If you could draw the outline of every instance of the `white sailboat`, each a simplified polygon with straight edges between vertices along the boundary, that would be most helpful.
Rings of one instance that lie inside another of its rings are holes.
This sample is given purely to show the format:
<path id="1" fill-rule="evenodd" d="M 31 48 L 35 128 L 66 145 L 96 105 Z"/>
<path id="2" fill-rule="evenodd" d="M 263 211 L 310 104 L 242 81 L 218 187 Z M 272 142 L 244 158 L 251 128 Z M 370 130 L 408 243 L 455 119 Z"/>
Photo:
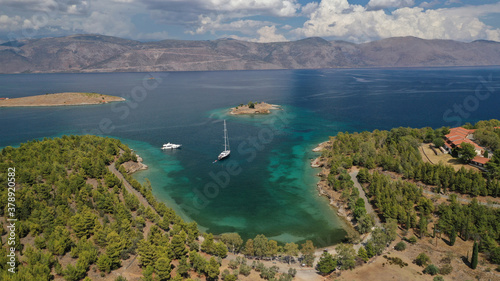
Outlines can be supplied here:
<path id="1" fill-rule="evenodd" d="M 229 146 L 227 130 L 226 126 L 226 122 L 224 119 L 224 151 L 219 154 L 218 159 L 219 160 L 221 160 L 229 156 L 230 154 L 230 150 Z"/>

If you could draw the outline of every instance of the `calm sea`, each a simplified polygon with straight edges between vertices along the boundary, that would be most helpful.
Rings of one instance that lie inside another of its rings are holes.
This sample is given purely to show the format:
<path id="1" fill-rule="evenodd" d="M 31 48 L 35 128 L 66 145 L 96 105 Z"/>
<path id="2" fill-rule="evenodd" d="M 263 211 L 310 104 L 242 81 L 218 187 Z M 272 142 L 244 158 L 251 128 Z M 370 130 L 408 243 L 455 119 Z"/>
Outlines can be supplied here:
<path id="1" fill-rule="evenodd" d="M 246 238 L 262 233 L 281 242 L 312 240 L 321 247 L 338 242 L 345 236 L 343 225 L 325 199 L 318 196 L 316 186 L 318 171 L 309 167 L 310 159 L 316 156 L 311 150 L 317 144 L 342 131 L 356 131 L 393 128 L 400 126 L 423 127 L 454 126 L 461 123 L 493 118 L 500 119 L 500 67 L 484 68 L 311 70 L 148 73 L 73 74 L 40 74 L 0 75 L 0 97 L 17 97 L 69 91 L 94 92 L 125 97 L 128 102 L 91 106 L 36 108 L 0 108 L 0 147 L 17 144 L 36 138 L 60 136 L 64 134 L 96 134 L 118 138 L 135 150 L 150 168 L 134 175 L 141 181 L 149 179 L 153 186 L 154 194 L 189 220 L 195 220 L 206 231 L 215 233 L 238 232 Z M 261 101 L 282 105 L 282 109 L 267 116 L 231 116 L 226 113 L 229 107 L 250 101 Z M 226 119 L 232 153 L 229 160 L 214 162 L 223 147 L 223 119 Z M 163 151 L 159 148 L 166 142 L 181 143 L 182 149 L 174 151 Z"/>

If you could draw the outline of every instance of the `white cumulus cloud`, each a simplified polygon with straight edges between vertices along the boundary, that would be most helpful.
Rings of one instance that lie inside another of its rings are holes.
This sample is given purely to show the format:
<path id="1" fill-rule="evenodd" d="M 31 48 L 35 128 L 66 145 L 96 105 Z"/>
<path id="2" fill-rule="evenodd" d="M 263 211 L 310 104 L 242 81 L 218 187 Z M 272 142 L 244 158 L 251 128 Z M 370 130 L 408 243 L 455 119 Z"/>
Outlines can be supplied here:
<path id="1" fill-rule="evenodd" d="M 301 10 L 301 14 L 305 16 L 309 16 L 318 8 L 319 4 L 318 2 L 310 2 L 303 6 Z"/>
<path id="2" fill-rule="evenodd" d="M 426 8 L 430 8 L 439 4 L 441 2 L 438 0 L 434 0 L 430 2 L 425 1 L 419 4 L 419 7 Z"/>
<path id="3" fill-rule="evenodd" d="M 218 31 L 236 31 L 245 34 L 251 34 L 255 33 L 255 30 L 271 23 L 267 21 L 247 20 L 233 20 L 229 19 L 222 15 L 219 15 L 213 18 L 208 16 L 200 15 L 199 20 L 198 27 L 194 30 L 188 31 L 188 33 L 192 35 L 210 33 L 214 34 Z"/>
<path id="4" fill-rule="evenodd" d="M 277 33 L 277 29 L 275 25 L 272 25 L 268 26 L 264 26 L 257 30 L 253 36 L 246 36 L 228 35 L 224 37 L 226 37 L 244 41 L 263 43 L 280 42 L 284 42 L 289 41 L 284 35 L 280 34 Z"/>
<path id="5" fill-rule="evenodd" d="M 231 17 L 241 16 L 268 15 L 283 17 L 290 17 L 296 15 L 301 6 L 296 0 L 181 0 L 138 0 L 147 6 L 149 10 L 153 11 L 159 15 L 166 17 L 180 19 L 188 22 L 194 17 L 201 15 L 220 14 Z M 168 21 L 169 19 L 164 19 Z"/>
<path id="6" fill-rule="evenodd" d="M 276 26 L 272 25 L 274 26 L 265 26 L 259 29 L 257 32 L 259 34 L 259 38 L 255 41 L 263 43 L 272 42 L 280 42 L 289 41 L 283 35 L 279 34 L 276 33 Z"/>
<path id="7" fill-rule="evenodd" d="M 359 5 L 350 5 L 347 0 L 322 0 L 316 11 L 312 13 L 310 17 L 302 27 L 293 31 L 296 35 L 309 37 L 317 36 L 348 40 L 355 42 L 364 42 L 383 38 L 401 36 L 413 36 L 428 39 L 449 39 L 467 41 L 482 39 L 498 40 L 500 30 L 490 27 L 479 20 L 480 16 L 500 10 L 500 3 L 480 6 L 442 9 L 425 9 L 418 7 L 408 7 L 400 8 L 388 14 L 381 10 L 371 10 Z"/>
<path id="8" fill-rule="evenodd" d="M 11 31 L 19 28 L 19 26 L 22 26 L 23 21 L 21 17 L 19 16 L 13 16 L 11 17 L 7 15 L 0 15 L 0 30 L 9 31 Z"/>
<path id="9" fill-rule="evenodd" d="M 367 6 L 370 9 L 375 9 L 373 10 L 380 9 L 391 8 L 395 8 L 410 7 L 415 5 L 414 0 L 370 0 Z"/>

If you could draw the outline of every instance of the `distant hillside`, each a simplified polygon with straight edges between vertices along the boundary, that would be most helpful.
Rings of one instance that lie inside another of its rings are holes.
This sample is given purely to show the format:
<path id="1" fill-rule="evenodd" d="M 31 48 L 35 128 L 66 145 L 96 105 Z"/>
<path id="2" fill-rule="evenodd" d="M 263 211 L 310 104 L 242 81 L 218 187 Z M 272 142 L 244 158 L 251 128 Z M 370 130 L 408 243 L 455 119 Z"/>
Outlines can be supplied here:
<path id="1" fill-rule="evenodd" d="M 465 66 L 500 65 L 500 42 L 480 40 L 469 43 L 447 40 L 426 40 L 413 37 L 404 37 L 390 38 L 363 44 L 355 44 L 342 41 L 327 41 L 321 38 L 309 38 L 292 42 L 258 43 L 227 39 L 204 41 L 167 40 L 147 43 L 100 35 L 76 35 L 68 37 L 36 39 L 0 43 L 0 73 L 47 72 L 112 72 L 135 71 L 190 71 L 223 70 L 288 69 L 387 67 Z"/>

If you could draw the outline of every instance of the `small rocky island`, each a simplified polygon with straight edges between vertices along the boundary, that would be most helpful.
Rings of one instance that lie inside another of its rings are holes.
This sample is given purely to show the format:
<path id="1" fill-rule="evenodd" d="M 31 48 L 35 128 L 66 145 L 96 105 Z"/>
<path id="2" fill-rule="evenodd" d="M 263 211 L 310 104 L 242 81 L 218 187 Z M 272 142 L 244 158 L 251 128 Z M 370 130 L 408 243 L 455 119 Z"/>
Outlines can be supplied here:
<path id="1" fill-rule="evenodd" d="M 125 101 L 125 99 L 119 97 L 94 93 L 64 92 L 66 93 L 58 93 L 16 98 L 0 98 L 0 107 L 21 107 L 44 106 L 59 106 L 82 105 L 102 104 L 112 102 Z"/>
<path id="2" fill-rule="evenodd" d="M 247 114 L 245 115 L 260 114 L 268 114 L 272 111 L 271 110 L 279 109 L 281 108 L 277 105 L 270 104 L 263 102 L 249 102 L 248 104 L 244 105 L 245 104 L 240 104 L 239 106 L 232 108 L 230 113 L 234 115 L 240 115 Z"/>

